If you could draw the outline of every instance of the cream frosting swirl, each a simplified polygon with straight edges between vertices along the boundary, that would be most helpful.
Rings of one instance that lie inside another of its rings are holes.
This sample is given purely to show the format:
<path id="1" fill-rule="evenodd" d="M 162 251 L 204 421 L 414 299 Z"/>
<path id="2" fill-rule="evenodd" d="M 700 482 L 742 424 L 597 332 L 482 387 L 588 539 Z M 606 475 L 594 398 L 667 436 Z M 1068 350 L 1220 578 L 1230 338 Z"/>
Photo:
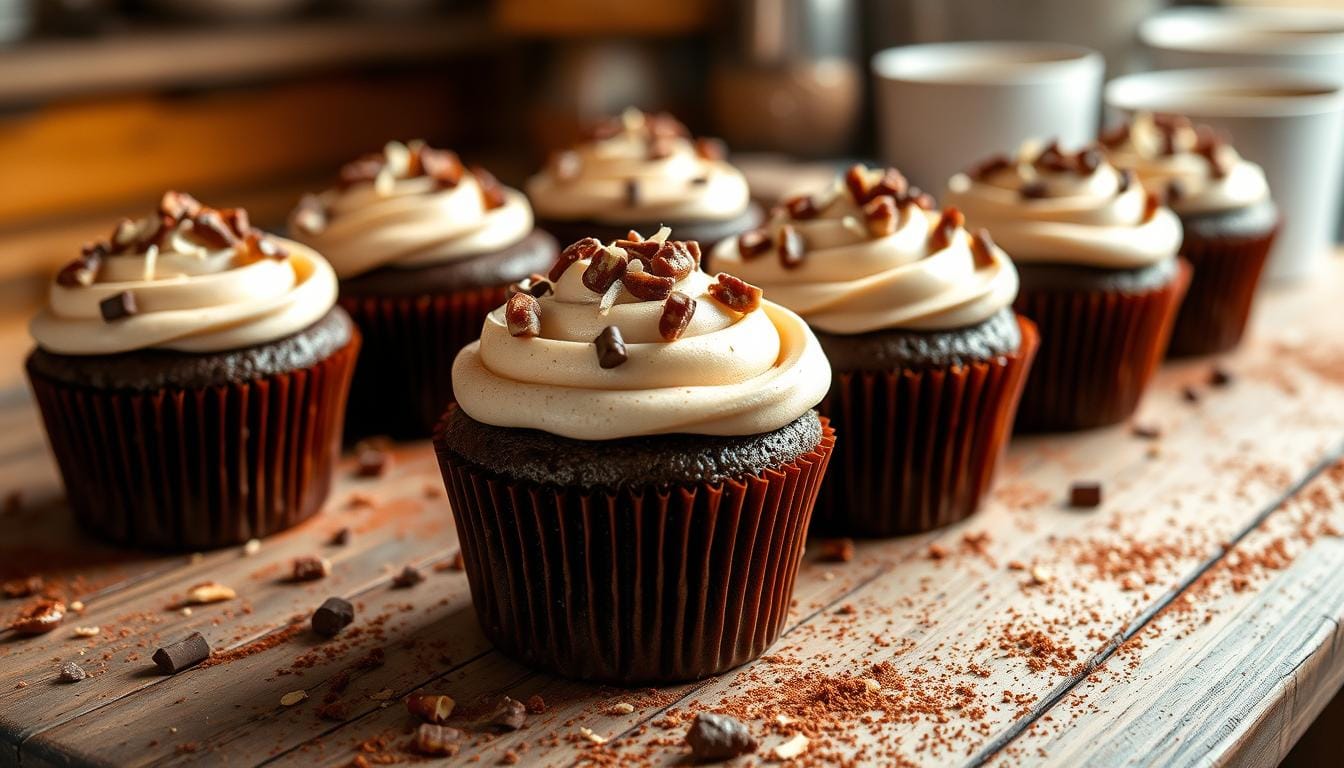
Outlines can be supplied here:
<path id="1" fill-rule="evenodd" d="M 1133 170 L 1144 188 L 1165 194 L 1168 205 L 1179 215 L 1196 215 L 1244 208 L 1269 199 L 1269 188 L 1262 169 L 1241 157 L 1233 147 L 1221 140 L 1213 130 L 1204 126 L 1197 127 L 1185 118 L 1139 113 L 1130 123 L 1119 126 L 1102 137 L 1102 143 L 1111 161 L 1118 167 Z"/>
<path id="2" fill-rule="evenodd" d="M 819 344 L 802 319 L 787 309 L 759 299 L 733 309 L 716 297 L 733 278 L 714 278 L 693 267 L 672 280 L 670 299 L 639 300 L 618 282 L 602 296 L 584 284 L 596 253 L 573 262 L 534 304 L 540 322 L 528 332 L 511 323 L 514 301 L 531 306 L 530 294 L 519 295 L 486 317 L 480 340 L 462 349 L 453 366 L 454 391 L 461 408 L 474 419 L 494 426 L 532 428 L 579 440 L 604 440 L 660 434 L 751 435 L 773 431 L 796 420 L 822 399 L 830 385 L 830 367 Z M 678 296 L 693 301 L 693 309 L 675 340 L 668 340 L 666 316 Z M 614 333 L 623 341 L 623 361 L 611 367 L 603 357 L 602 338 Z M 641 272 L 643 265 L 632 259 L 630 269 Z"/>
<path id="3" fill-rule="evenodd" d="M 917 189 L 912 196 L 904 178 L 892 168 L 883 173 L 856 166 L 822 194 L 793 199 L 775 211 L 764 229 L 720 243 L 713 252 L 713 265 L 764 287 L 773 299 L 802 315 L 811 326 L 830 333 L 855 334 L 885 329 L 948 330 L 981 323 L 1012 304 L 1018 289 L 1018 273 L 1007 255 L 982 233 L 973 236 L 964 229 L 958 212 L 950 210 L 941 215 L 923 208 Z M 792 239 L 800 251 L 790 258 L 779 254 Z"/>
<path id="4" fill-rule="evenodd" d="M 339 277 L 351 277 L 385 266 L 411 269 L 454 261 L 499 251 L 519 242 L 533 230 L 532 209 L 523 193 L 503 187 L 483 168 L 464 168 L 454 152 L 429 148 L 421 140 L 405 143 L 389 142 L 382 153 L 366 156 L 342 169 L 342 185 L 315 196 L 306 196 L 290 216 L 289 224 L 295 238 L 326 255 Z"/>
<path id="5" fill-rule="evenodd" d="M 336 276 L 321 255 L 304 245 L 266 235 L 250 227 L 245 212 L 235 209 L 218 212 L 201 206 L 188 196 L 168 192 L 158 215 L 120 223 L 110 242 L 87 246 L 82 257 L 64 268 L 50 286 L 47 304 L 30 323 L 30 333 L 40 347 L 51 352 L 76 355 L 112 354 L 152 348 L 192 352 L 213 352 L 247 347 L 283 338 L 316 323 L 333 307 L 337 295 Z"/>
<path id="6" fill-rule="evenodd" d="M 747 183 L 742 174 L 723 159 L 721 146 L 709 140 L 693 140 L 679 122 L 667 115 L 648 115 L 633 109 L 599 127 L 591 140 L 553 156 L 547 167 L 528 181 L 526 191 L 540 217 L 561 220 L 583 220 L 622 225 L 639 221 L 682 222 L 731 219 L 744 213 L 750 201 Z"/>
<path id="7" fill-rule="evenodd" d="M 1015 262 L 1061 263 L 1111 269 L 1135 269 L 1155 264 L 1175 256 L 1182 238 L 1182 227 L 1174 212 L 1162 205 L 1160 198 L 1133 181 L 1130 173 L 1117 170 L 1095 147 L 1066 155 L 1054 143 L 1040 150 L 1031 145 L 1024 146 L 1017 158 L 993 157 L 972 171 L 952 176 L 944 202 L 947 206 L 960 208 L 971 227 L 985 227 Z"/>

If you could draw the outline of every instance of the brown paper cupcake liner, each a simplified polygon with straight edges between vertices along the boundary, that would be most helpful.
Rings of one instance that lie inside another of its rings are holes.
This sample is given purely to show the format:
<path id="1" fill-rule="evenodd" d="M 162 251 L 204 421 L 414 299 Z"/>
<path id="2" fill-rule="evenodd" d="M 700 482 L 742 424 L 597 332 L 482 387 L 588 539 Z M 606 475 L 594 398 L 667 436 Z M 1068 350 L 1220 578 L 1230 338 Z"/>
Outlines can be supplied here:
<path id="1" fill-rule="evenodd" d="M 449 402 L 453 402 L 451 369 L 458 350 L 479 337 L 486 315 L 506 301 L 506 285 L 455 291 L 449 294 L 400 297 L 342 297 L 338 303 L 349 313 L 364 335 L 364 348 L 353 380 L 346 424 L 346 440 L 373 435 L 387 435 L 397 439 L 416 439 L 428 437 Z"/>
<path id="2" fill-rule="evenodd" d="M 530 665 L 575 678 L 626 685 L 668 683 L 711 676 L 761 656 L 783 631 L 816 494 L 834 445 L 834 432 L 823 417 L 823 439 L 815 449 L 788 464 L 714 484 L 622 488 L 618 491 L 548 486 L 509 479 L 465 460 L 436 440 L 437 453 L 455 517 L 473 600 L 482 629 L 500 650 Z"/>
<path id="3" fill-rule="evenodd" d="M 1177 316 L 1168 351 L 1169 356 L 1205 355 L 1228 351 L 1240 342 L 1249 318 L 1259 279 L 1278 230 L 1277 226 L 1260 236 L 1199 237 L 1187 231 L 1180 254 L 1193 266 L 1193 276 Z"/>
<path id="4" fill-rule="evenodd" d="M 1147 291 L 1047 290 L 1021 290 L 1013 308 L 1034 321 L 1042 339 L 1036 361 L 1027 380 L 1017 418 L 1017 431 L 1022 432 L 1084 429 L 1120 423 L 1132 416 L 1148 383 L 1165 354 L 1176 314 L 1190 279 L 1191 267 L 1181 260 L 1175 277 L 1165 285 Z"/>
<path id="5" fill-rule="evenodd" d="M 879 371 L 836 371 L 829 394 L 819 407 L 841 435 L 830 471 L 821 489 L 813 526 L 813 534 L 878 537 L 927 531 L 962 520 L 975 512 L 1008 441 L 1021 392 L 1038 346 L 1038 333 L 1029 319 L 1017 317 L 1022 340 L 1016 353 L 957 367 Z"/>
<path id="6" fill-rule="evenodd" d="M 64 383 L 27 368 L 29 376 L 66 489 L 69 505 L 77 520 L 93 535 L 117 544 L 152 549 L 197 550 L 238 544 L 289 528 L 318 512 L 328 493 L 339 448 L 346 394 L 360 344 L 357 332 L 348 344 L 314 366 L 258 379 L 196 389 L 167 388 L 155 391 L 101 390 Z"/>

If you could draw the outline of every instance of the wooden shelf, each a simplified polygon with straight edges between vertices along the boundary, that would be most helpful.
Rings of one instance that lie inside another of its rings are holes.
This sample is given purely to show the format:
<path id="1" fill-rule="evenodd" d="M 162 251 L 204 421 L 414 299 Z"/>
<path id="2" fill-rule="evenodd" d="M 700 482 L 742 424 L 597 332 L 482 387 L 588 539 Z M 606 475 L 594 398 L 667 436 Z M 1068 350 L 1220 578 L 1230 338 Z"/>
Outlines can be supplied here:
<path id="1" fill-rule="evenodd" d="M 222 26 L 211 29 L 154 28 L 80 40 L 41 40 L 0 49 L 0 104 L 48 101 L 60 97 L 142 89 L 194 88 L 378 62 L 410 61 L 484 49 L 499 40 L 486 15 L 472 12 L 415 19 L 318 19 L 263 26 Z"/>

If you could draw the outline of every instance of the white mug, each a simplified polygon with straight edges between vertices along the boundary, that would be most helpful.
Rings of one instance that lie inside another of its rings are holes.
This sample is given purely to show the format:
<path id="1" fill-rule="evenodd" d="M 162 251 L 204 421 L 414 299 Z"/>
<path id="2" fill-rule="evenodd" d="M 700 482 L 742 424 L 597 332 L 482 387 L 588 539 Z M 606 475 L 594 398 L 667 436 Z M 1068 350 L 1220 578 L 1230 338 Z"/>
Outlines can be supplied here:
<path id="1" fill-rule="evenodd" d="M 1335 217 L 1338 215 L 1344 159 L 1339 138 L 1344 129 L 1344 87 L 1333 81 L 1281 70 L 1229 68 L 1174 70 L 1128 75 L 1111 81 L 1105 89 L 1106 106 L 1122 114 L 1145 111 L 1183 115 L 1225 133 L 1241 155 L 1263 167 L 1273 197 L 1284 220 L 1266 268 L 1267 280 L 1290 280 L 1306 277 L 1320 265 L 1330 250 Z"/>
<path id="2" fill-rule="evenodd" d="M 1065 44 L 1020 42 L 927 43 L 889 49 L 876 54 L 871 62 L 876 79 L 876 101 L 879 142 L 884 160 L 904 172 L 913 183 L 936 193 L 953 174 L 997 152 L 1012 152 L 1027 139 L 1059 139 L 1064 146 L 1079 146 L 1096 139 L 1104 63 L 1100 54 L 1090 49 Z"/>

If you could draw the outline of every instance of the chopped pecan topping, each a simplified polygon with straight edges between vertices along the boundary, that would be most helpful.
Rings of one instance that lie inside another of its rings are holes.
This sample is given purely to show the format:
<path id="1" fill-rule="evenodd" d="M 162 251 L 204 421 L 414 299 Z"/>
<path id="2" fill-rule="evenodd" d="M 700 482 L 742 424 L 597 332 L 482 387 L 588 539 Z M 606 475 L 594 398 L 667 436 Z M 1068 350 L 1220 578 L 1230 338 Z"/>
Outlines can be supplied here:
<path id="1" fill-rule="evenodd" d="M 1022 185 L 1019 190 L 1020 196 L 1024 199 L 1042 199 L 1048 197 L 1048 188 L 1044 181 L 1038 180 L 1033 180 Z"/>
<path id="2" fill-rule="evenodd" d="M 197 216 L 202 211 L 202 206 L 195 198 L 188 194 L 176 191 L 167 191 L 160 200 L 159 212 L 162 216 L 170 219 L 175 223 L 184 219 Z"/>
<path id="3" fill-rule="evenodd" d="M 1089 175 L 1095 172 L 1101 165 L 1104 159 L 1104 156 L 1101 150 L 1095 147 L 1088 147 L 1078 152 L 1075 157 L 1075 163 L 1079 172 L 1085 175 Z"/>
<path id="4" fill-rule="evenodd" d="M 895 168 L 885 168 L 878 180 L 869 190 L 868 200 L 881 195 L 890 195 L 898 200 L 916 196 L 920 194 L 917 189 L 910 186 L 905 176 Z"/>
<path id="5" fill-rule="evenodd" d="M 440 725 L 448 721 L 455 707 L 455 700 L 445 695 L 418 694 L 409 696 L 406 701 L 408 711 L 425 722 Z"/>
<path id="6" fill-rule="evenodd" d="M 253 231 L 250 222 L 250 218 L 246 210 L 242 208 L 227 208 L 219 211 L 220 217 L 233 233 L 236 237 L 241 238 L 245 237 Z"/>
<path id="7" fill-rule="evenodd" d="M 964 216 L 960 210 L 954 207 L 950 207 L 943 211 L 930 236 L 929 249 L 932 254 L 948 247 L 957 231 L 963 227 L 965 222 Z"/>
<path id="8" fill-rule="evenodd" d="M 339 183 L 342 188 L 347 188 L 362 183 L 374 181 L 382 170 L 385 163 L 385 155 L 380 152 L 366 154 L 355 160 L 343 165 L 339 172 Z"/>
<path id="9" fill-rule="evenodd" d="M 866 225 L 871 236 L 875 238 L 885 237 L 894 234 L 897 228 L 898 214 L 894 199 L 890 196 L 882 196 L 873 199 L 863 207 Z"/>
<path id="10" fill-rule="evenodd" d="M 654 137 L 667 137 L 671 138 L 680 137 L 685 138 L 690 136 L 689 130 L 683 123 L 667 111 L 644 115 L 644 129 L 647 135 Z"/>
<path id="11" fill-rule="evenodd" d="M 1100 141 L 1105 147 L 1114 148 L 1119 146 L 1129 139 L 1131 128 L 1130 123 L 1125 123 L 1113 127 L 1103 132 L 1100 137 Z"/>
<path id="12" fill-rule="evenodd" d="M 1145 200 L 1144 209 L 1141 222 L 1146 224 L 1153 219 L 1163 204 L 1162 194 L 1150 191 L 1145 193 Z"/>
<path id="13" fill-rule="evenodd" d="M 532 294 L 524 292 L 520 292 L 515 294 L 507 301 L 505 314 L 508 331 L 514 337 L 532 338 L 540 335 L 541 325 L 541 305 Z"/>
<path id="14" fill-rule="evenodd" d="M 1060 150 L 1058 141 L 1056 139 L 1044 147 L 1033 162 L 1035 166 L 1049 171 L 1062 173 L 1073 170 L 1073 165 L 1065 154 Z"/>
<path id="15" fill-rule="evenodd" d="M 1213 129 L 1202 125 L 1197 131 L 1198 137 L 1195 152 L 1205 159 L 1209 166 L 1212 177 L 1216 179 L 1222 179 L 1230 172 L 1231 168 L 1224 153 L 1221 152 L 1224 142 Z"/>
<path id="16" fill-rule="evenodd" d="M 570 182 L 578 178 L 582 171 L 582 160 L 578 153 L 571 150 L 562 150 L 551 155 L 549 162 L 552 175 L 561 182 Z"/>
<path id="17" fill-rule="evenodd" d="M 738 249 L 742 260 L 747 261 L 763 255 L 770 251 L 772 245 L 769 233 L 762 229 L 755 229 L 744 233 L 738 237 Z"/>
<path id="18" fill-rule="evenodd" d="M 95 283 L 102 264 L 101 245 L 98 249 L 90 250 L 86 249 L 84 255 L 68 264 L 59 271 L 56 278 L 58 284 L 65 287 L 86 287 Z"/>
<path id="19" fill-rule="evenodd" d="M 606 326 L 594 340 L 597 355 L 600 367 L 604 369 L 614 368 L 626 362 L 628 358 L 626 347 L 619 329 L 615 326 Z"/>
<path id="20" fill-rule="evenodd" d="M 626 273 L 628 266 L 628 258 L 622 253 L 614 249 L 602 248 L 591 256 L 589 265 L 583 273 L 582 282 L 589 290 L 602 295 L 618 280 Z"/>
<path id="21" fill-rule="evenodd" d="M 1000 171 L 1011 168 L 1014 164 L 1011 158 L 1003 154 L 996 154 L 976 164 L 966 171 L 967 175 L 974 180 L 983 180 Z"/>
<path id="22" fill-rule="evenodd" d="M 458 155 L 450 150 L 442 150 L 426 148 L 422 148 L 418 153 L 421 169 L 425 175 L 434 180 L 439 187 L 444 188 L 456 187 L 460 182 L 464 172 L 464 167 Z"/>
<path id="23" fill-rule="evenodd" d="M 100 301 L 99 305 L 100 313 L 106 323 L 130 317 L 136 314 L 138 309 L 134 294 L 129 291 L 123 291 Z"/>
<path id="24" fill-rule="evenodd" d="M 994 256 L 993 252 L 995 245 L 987 229 L 980 228 L 972 235 L 971 250 L 976 268 L 986 268 L 994 265 Z"/>
<path id="25" fill-rule="evenodd" d="M 615 241 L 614 245 L 623 249 L 633 257 L 646 262 L 654 257 L 663 246 L 661 242 L 654 240 L 646 240 L 639 237 L 638 233 L 633 232 L 629 233 L 640 239 L 628 238 Z"/>
<path id="26" fill-rule="evenodd" d="M 551 281 L 559 281 L 568 268 L 579 261 L 590 258 L 599 251 L 603 249 L 603 245 L 595 238 L 589 237 L 572 243 L 563 250 L 549 272 L 548 276 Z"/>
<path id="27" fill-rule="evenodd" d="M 192 219 L 192 232 L 196 239 L 208 247 L 219 249 L 230 247 L 237 243 L 239 239 L 225 222 L 220 212 L 212 209 L 205 209 Z"/>
<path id="28" fill-rule="evenodd" d="M 866 203 L 869 185 L 866 168 L 861 164 L 853 164 L 846 172 L 844 176 L 844 183 L 852 198 L 858 204 Z"/>
<path id="29" fill-rule="evenodd" d="M 623 287 L 633 296 L 641 300 L 648 301 L 662 300 L 668 297 L 671 292 L 675 282 L 671 277 L 655 275 L 644 271 L 632 270 L 627 270 L 622 279 Z"/>
<path id="30" fill-rule="evenodd" d="M 798 195 L 786 200 L 784 205 L 790 217 L 796 220 L 803 220 L 816 218 L 821 212 L 814 199 L 808 195 Z"/>
<path id="31" fill-rule="evenodd" d="M 727 308 L 741 314 L 747 314 L 759 308 L 762 299 L 763 291 L 759 288 L 731 275 L 719 272 L 716 276 L 716 282 L 709 285 L 707 291 L 711 297 Z"/>
<path id="32" fill-rule="evenodd" d="M 1120 172 L 1118 185 L 1117 194 L 1122 194 L 1128 190 L 1136 181 L 1136 176 L 1134 171 L 1130 169 L 1125 169 Z"/>
<path id="33" fill-rule="evenodd" d="M 503 187 L 495 176 L 481 166 L 473 165 L 470 170 L 475 178 L 480 189 L 484 207 L 487 211 L 496 209 L 505 205 L 506 199 Z"/>
<path id="34" fill-rule="evenodd" d="M 659 332 L 663 339 L 670 342 L 679 338 L 688 326 L 694 314 L 696 306 L 696 300 L 681 292 L 672 292 L 665 301 L 659 321 Z"/>
<path id="35" fill-rule="evenodd" d="M 670 241 L 662 244 L 655 256 L 648 263 L 648 271 L 654 274 L 679 280 L 687 276 L 695 269 L 698 263 L 699 248 L 697 243 L 692 242 L 695 247 L 694 253 L 686 241 Z"/>
<path id="36" fill-rule="evenodd" d="M 695 144 L 696 155 L 705 160 L 715 162 L 725 160 L 727 153 L 726 146 L 721 140 L 714 138 L 703 137 L 696 139 Z"/>
<path id="37" fill-rule="evenodd" d="M 793 269 L 802 265 L 805 253 L 805 242 L 801 234 L 792 225 L 784 225 L 780 228 L 776 244 L 776 251 L 782 265 L 787 269 Z"/>

